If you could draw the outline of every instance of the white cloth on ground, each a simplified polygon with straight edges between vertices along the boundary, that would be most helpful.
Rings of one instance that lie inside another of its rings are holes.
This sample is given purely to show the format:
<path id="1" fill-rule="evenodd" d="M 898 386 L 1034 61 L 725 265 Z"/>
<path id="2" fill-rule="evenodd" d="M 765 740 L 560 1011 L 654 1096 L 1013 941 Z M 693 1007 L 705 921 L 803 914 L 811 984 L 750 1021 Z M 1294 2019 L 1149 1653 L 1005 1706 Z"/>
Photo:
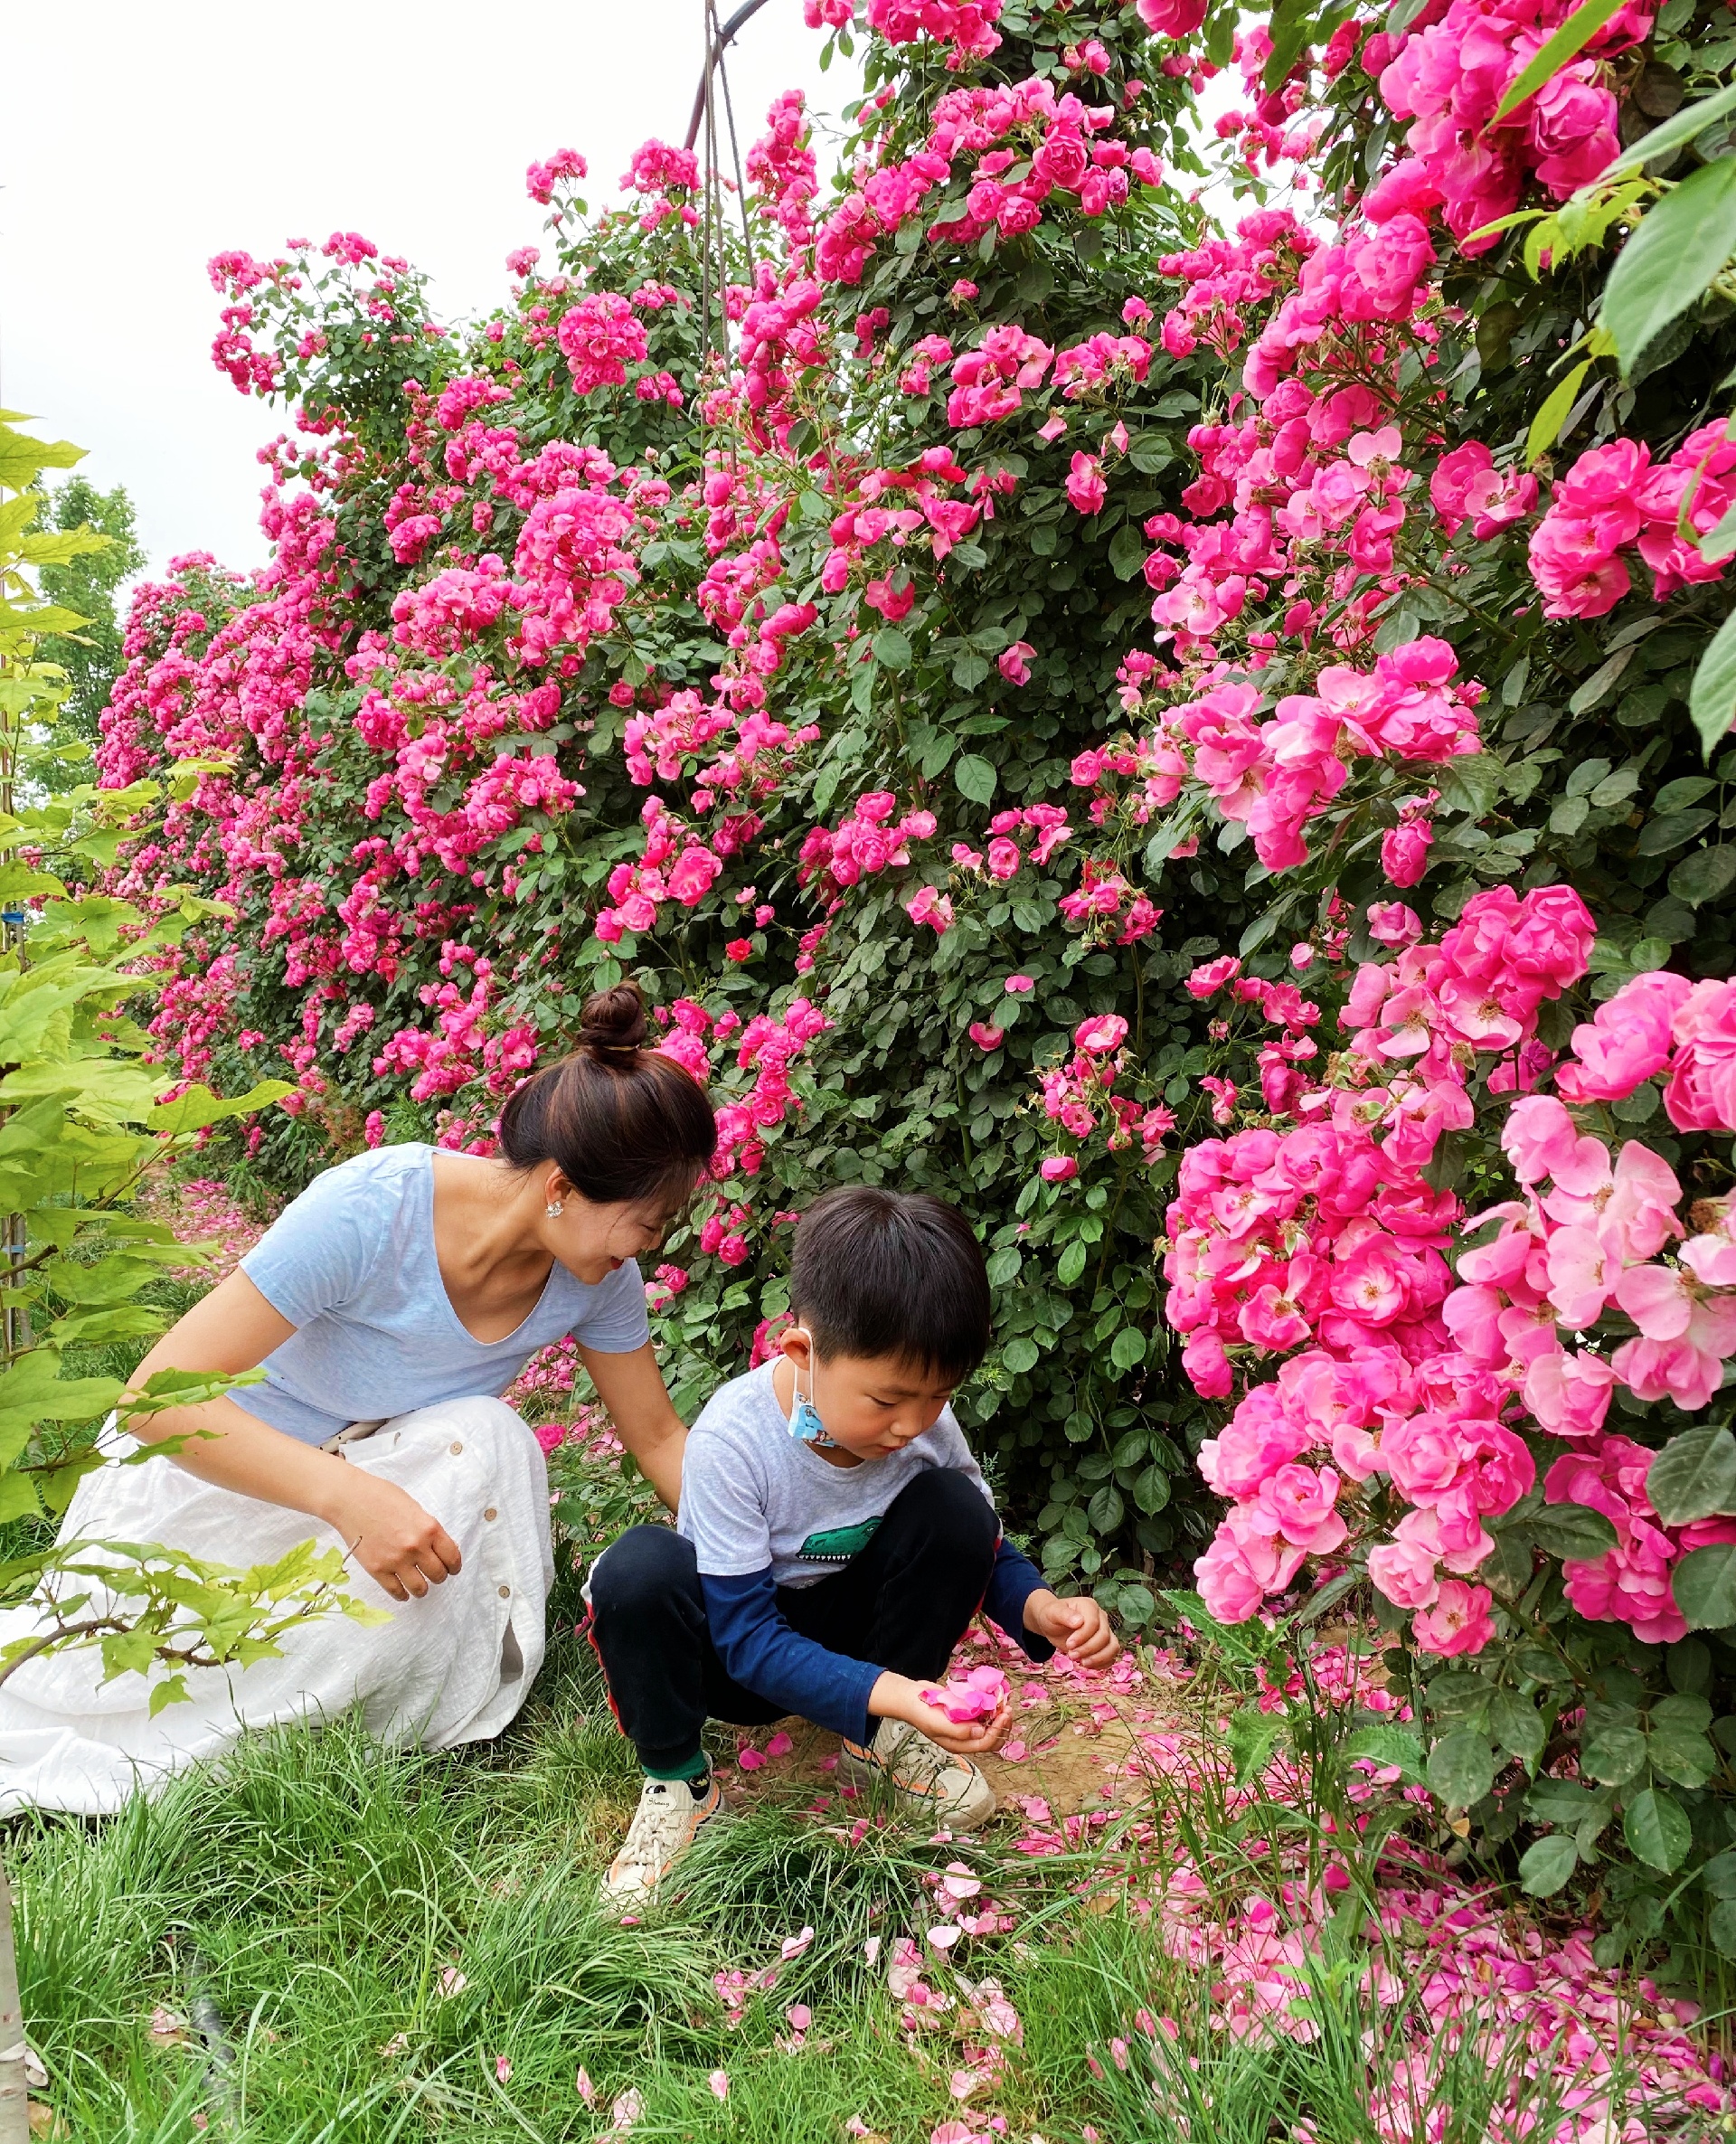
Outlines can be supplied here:
<path id="1" fill-rule="evenodd" d="M 500 1399 L 474 1396 L 392 1417 L 370 1437 L 344 1445 L 345 1462 L 400 1486 L 443 1525 L 461 1551 L 462 1569 L 420 1598 L 399 1604 L 353 1563 L 347 1582 L 355 1596 L 391 1611 L 391 1621 L 370 1628 L 339 1613 L 311 1620 L 283 1636 L 281 1658 L 187 1673 L 188 1697 L 148 1716 L 149 1689 L 167 1670 L 103 1680 L 99 1653 L 83 1648 L 26 1662 L 0 1688 L 0 1816 L 27 1808 L 104 1815 L 194 1763 L 221 1754 L 250 1729 L 334 1717 L 359 1705 L 368 1731 L 381 1741 L 440 1749 L 496 1734 L 517 1713 L 543 1659 L 545 1604 L 553 1576 L 546 1465 L 530 1427 Z M 245 1566 L 274 1561 L 310 1536 L 325 1547 L 346 1545 L 316 1518 L 201 1481 L 168 1459 L 94 1471 L 79 1486 L 59 1538 L 165 1544 L 209 1561 Z M 0 1646 L 35 1632 L 40 1610 L 28 1604 L 0 1615 Z"/>

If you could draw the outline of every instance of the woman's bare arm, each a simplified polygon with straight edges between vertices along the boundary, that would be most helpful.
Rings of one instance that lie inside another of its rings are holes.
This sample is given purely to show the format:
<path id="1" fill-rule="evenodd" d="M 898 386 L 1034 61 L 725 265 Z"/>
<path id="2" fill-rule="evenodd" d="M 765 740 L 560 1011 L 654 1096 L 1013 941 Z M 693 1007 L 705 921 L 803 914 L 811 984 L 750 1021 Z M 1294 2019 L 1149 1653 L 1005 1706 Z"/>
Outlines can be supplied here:
<path id="1" fill-rule="evenodd" d="M 628 1354 L 593 1352 L 580 1346 L 578 1351 L 624 1446 L 637 1463 L 663 1503 L 672 1511 L 678 1507 L 683 1452 L 687 1432 L 670 1399 L 650 1342 Z"/>
<path id="2" fill-rule="evenodd" d="M 141 1443 L 186 1437 L 174 1461 L 200 1478 L 273 1505 L 306 1513 L 335 1528 L 365 1570 L 396 1600 L 421 1595 L 460 1568 L 460 1552 L 442 1527 L 405 1491 L 266 1424 L 231 1399 L 221 1399 L 123 1420 Z M 296 1331 L 239 1270 L 194 1305 L 152 1348 L 132 1380 L 137 1389 L 155 1371 L 170 1368 L 231 1374 L 257 1366 Z M 236 1561 L 245 1558 L 246 1543 L 237 1542 Z"/>

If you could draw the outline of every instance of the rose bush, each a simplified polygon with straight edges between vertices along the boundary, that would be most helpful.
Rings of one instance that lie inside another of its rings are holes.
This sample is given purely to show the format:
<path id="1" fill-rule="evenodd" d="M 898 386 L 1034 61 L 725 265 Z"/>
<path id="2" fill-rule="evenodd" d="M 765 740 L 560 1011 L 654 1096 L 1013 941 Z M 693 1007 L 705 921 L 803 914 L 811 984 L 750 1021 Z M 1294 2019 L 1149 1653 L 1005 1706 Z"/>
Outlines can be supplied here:
<path id="1" fill-rule="evenodd" d="M 196 557 L 139 594 L 101 748 L 111 786 L 179 762 L 189 791 L 118 866 L 114 891 L 146 907 L 189 883 L 231 905 L 237 923 L 144 955 L 163 978 L 155 1046 L 189 1081 L 287 1065 L 297 1088 L 249 1151 L 282 1187 L 362 1141 L 418 1135 L 485 1149 L 500 1098 L 563 1036 L 586 989 L 631 971 L 722 1106 L 715 1180 L 653 1288 L 682 1399 L 756 1347 L 782 1310 L 788 1221 L 826 1182 L 924 1184 L 978 1218 L 997 1295 L 997 1350 L 958 1404 L 1058 1583 L 1089 1585 L 1137 1624 L 1178 1556 L 1222 1618 L 1293 1596 L 1373 1601 L 1434 1741 L 1431 1779 L 1495 1854 L 1538 1823 L 1525 1878 L 1543 1891 L 1627 1836 L 1620 1941 L 1649 1939 L 1672 1895 L 1688 1936 L 1728 1946 L 1715 1734 L 1736 1650 L 1688 1631 L 1736 1625 L 1722 1376 L 1729 1347 L 1731 712 L 1714 637 L 1725 615 L 1728 324 L 1722 14 L 1692 0 L 1591 19 L 1559 0 L 1407 0 L 1389 16 L 1044 0 L 875 5 L 845 171 L 823 201 L 798 98 L 780 99 L 750 158 L 745 237 L 707 260 L 693 159 L 654 143 L 634 158 L 627 206 L 590 218 L 572 150 L 531 167 L 551 253 L 514 252 L 511 301 L 461 334 L 430 320 L 415 274 L 351 232 L 268 261 L 222 255 L 220 364 L 297 420 L 269 452 L 271 566 L 244 581 Z M 1651 228 L 1698 218 L 1689 296 L 1633 303 Z M 1207 158 L 1191 117 L 1210 76 L 1242 81 Z M 1226 231 L 1189 194 L 1219 159 L 1246 196 Z M 810 0 L 813 26 L 850 36 L 848 7 Z M 1665 160 L 1620 156 L 1662 118 Z"/>

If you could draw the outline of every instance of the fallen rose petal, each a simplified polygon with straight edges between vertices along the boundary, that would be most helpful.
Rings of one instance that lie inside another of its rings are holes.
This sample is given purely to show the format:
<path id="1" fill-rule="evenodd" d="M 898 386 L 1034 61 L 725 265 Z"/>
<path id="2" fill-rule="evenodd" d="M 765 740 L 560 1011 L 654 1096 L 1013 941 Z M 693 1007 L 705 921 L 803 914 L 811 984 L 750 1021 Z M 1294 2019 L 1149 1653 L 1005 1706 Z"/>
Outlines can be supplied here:
<path id="1" fill-rule="evenodd" d="M 766 1757 L 760 1750 L 750 1747 L 738 1752 L 737 1762 L 740 1769 L 745 1771 L 751 1771 L 762 1768 L 766 1761 Z"/>
<path id="2" fill-rule="evenodd" d="M 787 1962 L 802 1955 L 814 1941 L 816 1931 L 810 1926 L 805 1926 L 797 1935 L 784 1938 L 780 1946 L 781 1957 Z"/>
<path id="3" fill-rule="evenodd" d="M 779 1730 L 767 1743 L 764 1753 L 767 1758 L 776 1758 L 788 1754 L 794 1747 L 792 1739 L 786 1732 Z"/>
<path id="4" fill-rule="evenodd" d="M 727 2073 L 722 2070 L 714 2070 L 709 2074 L 708 2084 L 712 2093 L 720 2102 L 726 2101 L 729 2093 L 730 2083 Z"/>
<path id="5" fill-rule="evenodd" d="M 597 2101 L 597 2091 L 585 2068 L 580 2065 L 576 2073 L 575 2089 L 581 2101 L 588 2106 L 594 2106 Z"/>
<path id="6" fill-rule="evenodd" d="M 955 1925 L 944 1923 L 931 1928 L 928 1931 L 927 1941 L 933 1948 L 942 1950 L 948 1950 L 958 1941 L 961 1931 Z"/>
<path id="7" fill-rule="evenodd" d="M 793 2032 L 799 2034 L 805 2033 L 812 2024 L 812 2009 L 805 2004 L 797 2004 L 787 2007 L 786 2018 Z"/>
<path id="8" fill-rule="evenodd" d="M 512 2073 L 512 2064 L 509 2058 L 504 2054 L 495 2056 L 495 2068 L 497 2081 L 504 2084 L 510 2080 Z"/>
<path id="9" fill-rule="evenodd" d="M 448 1966 L 443 1969 L 439 1977 L 439 1992 L 443 1998 L 452 1998 L 462 1992 L 467 1985 L 467 1977 L 457 1968 Z"/>

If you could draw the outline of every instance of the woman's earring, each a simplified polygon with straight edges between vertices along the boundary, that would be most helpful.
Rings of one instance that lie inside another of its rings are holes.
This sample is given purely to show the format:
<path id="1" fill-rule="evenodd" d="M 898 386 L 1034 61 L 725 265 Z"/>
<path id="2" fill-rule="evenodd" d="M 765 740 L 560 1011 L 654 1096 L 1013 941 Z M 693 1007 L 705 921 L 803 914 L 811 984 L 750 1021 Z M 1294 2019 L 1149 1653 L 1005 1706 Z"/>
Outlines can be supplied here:
<path id="1" fill-rule="evenodd" d="M 556 1201 L 552 1201 L 545 1205 L 545 1216 L 552 1219 L 559 1217 L 564 1211 L 563 1202 Z"/>

